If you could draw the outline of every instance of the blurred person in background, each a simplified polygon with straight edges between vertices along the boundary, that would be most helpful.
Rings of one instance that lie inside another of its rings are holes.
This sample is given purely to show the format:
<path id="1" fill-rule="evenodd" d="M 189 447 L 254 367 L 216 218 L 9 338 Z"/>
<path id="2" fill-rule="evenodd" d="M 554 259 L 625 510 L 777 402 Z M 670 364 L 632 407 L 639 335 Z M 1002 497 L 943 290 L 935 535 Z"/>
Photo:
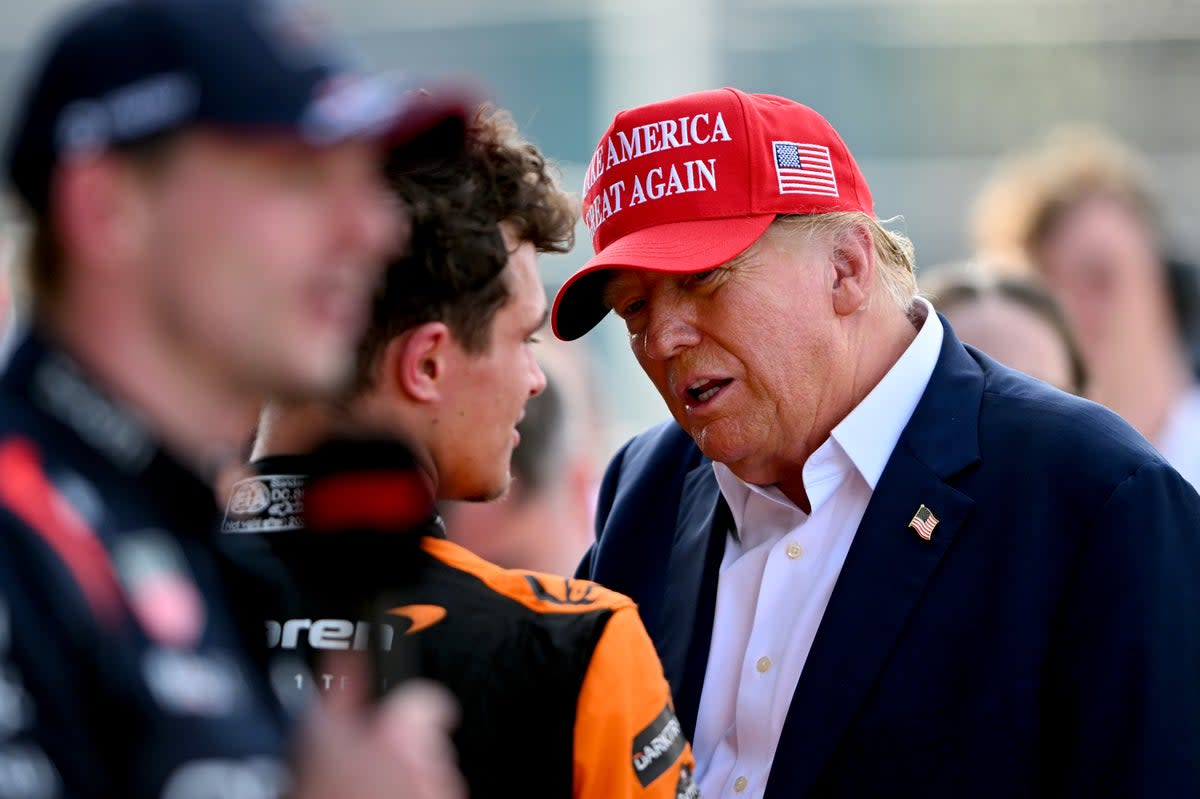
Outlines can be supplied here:
<path id="1" fill-rule="evenodd" d="M 16 248 L 15 241 L 15 234 L 0 221 L 0 332 L 0 352 L 7 352 L 3 344 L 7 341 L 13 320 L 12 272 L 14 268 Z"/>
<path id="2" fill-rule="evenodd" d="M 1152 442 L 1193 485 L 1200 485 L 1200 391 L 1188 342 L 1196 326 L 1197 295 L 1194 269 L 1166 256 L 1161 218 L 1153 200 L 1145 168 L 1131 151 L 1103 133 L 1086 129 L 1059 129 L 1039 146 L 1018 154 L 1000 166 L 977 200 L 974 215 L 976 245 L 981 254 L 1032 266 L 1061 305 L 1080 348 L 1088 376 L 1086 396 L 1116 411 Z"/>
<path id="3" fill-rule="evenodd" d="M 598 536 L 579 573 L 634 598 L 660 653 L 685 733 L 693 733 L 700 791 L 707 796 L 826 797 L 1200 796 L 1200 614 L 1200 497 L 1130 426 L 1108 410 L 1048 386 L 961 345 L 952 328 L 918 292 L 912 243 L 876 219 L 870 187 L 840 136 L 815 110 L 785 98 L 722 88 L 621 111 L 601 139 L 587 171 L 583 211 L 597 254 L 560 289 L 553 308 L 554 331 L 567 341 L 582 336 L 612 310 L 626 323 L 631 351 L 675 418 L 632 438 L 611 461 L 599 496 Z"/>
<path id="4" fill-rule="evenodd" d="M 450 502 L 442 509 L 450 539 L 480 556 L 503 567 L 527 569 L 562 575 L 572 575 L 593 539 L 592 525 L 594 493 L 598 478 L 594 449 L 588 442 L 597 438 L 585 429 L 595 418 L 569 383 L 569 364 L 551 359 L 542 363 L 547 385 L 542 393 L 528 401 L 525 416 L 517 427 L 520 439 L 512 458 L 512 485 L 502 498 L 492 502 Z"/>
<path id="5" fill-rule="evenodd" d="M 231 544 L 252 557 L 251 547 L 264 543 L 286 568 L 301 602 L 299 615 L 267 622 L 270 645 L 303 652 L 339 643 L 370 648 L 379 663 L 380 691 L 413 673 L 444 683 L 459 701 L 462 718 L 454 739 L 471 797 L 584 797 L 595 799 L 690 796 L 693 760 L 673 711 L 667 683 L 632 601 L 593 584 L 553 575 L 501 569 L 446 539 L 432 501 L 492 501 L 508 491 L 521 416 L 546 385 L 533 350 L 549 312 L 536 261 L 538 252 L 564 252 L 572 246 L 577 202 L 562 190 L 537 147 L 521 137 L 507 112 L 484 107 L 468 127 L 465 151 L 457 156 L 420 157 L 404 151 L 387 167 L 392 188 L 413 221 L 409 254 L 391 264 L 375 301 L 352 393 L 335 403 L 269 405 L 264 413 L 251 464 L 259 474 L 235 485 L 223 527 Z M 341 684 L 337 672 L 317 675 L 319 690 Z M 412 448 L 396 443 L 354 437 L 392 435 Z M 338 435 L 351 440 L 320 443 Z"/>
<path id="6" fill-rule="evenodd" d="M 463 789 L 447 737 L 453 705 L 439 690 L 415 687 L 379 710 L 362 707 L 366 671 L 358 660 L 342 663 L 357 679 L 313 715 L 289 744 L 290 721 L 270 682 L 260 626 L 240 623 L 231 611 L 265 603 L 261 586 L 218 553 L 212 481 L 217 464 L 241 442 L 264 395 L 321 396 L 340 388 L 350 375 L 371 289 L 385 260 L 403 240 L 403 227 L 381 177 L 384 139 L 400 143 L 444 118 L 463 115 L 349 71 L 311 13 L 300 5 L 248 0 L 119 0 L 74 8 L 52 31 L 20 102 L 4 156 L 7 177 L 32 218 L 33 242 L 28 265 L 29 321 L 0 380 L 0 729 L 0 797 L 395 797 L 459 797 Z"/>
<path id="7" fill-rule="evenodd" d="M 939 267 L 922 276 L 922 291 L 948 320 L 963 343 L 975 347 L 1003 364 L 1071 393 L 1081 394 L 1087 382 L 1080 354 L 1060 308 L 1046 289 L 1029 277 L 998 275 L 988 266 L 973 262 L 966 265 Z"/>
<path id="8" fill-rule="evenodd" d="M 17 298 L 20 290 L 16 273 L 19 269 L 20 236 L 15 223 L 5 223 L 0 220 L 0 363 L 5 362 L 14 345 L 18 331 L 18 313 Z"/>

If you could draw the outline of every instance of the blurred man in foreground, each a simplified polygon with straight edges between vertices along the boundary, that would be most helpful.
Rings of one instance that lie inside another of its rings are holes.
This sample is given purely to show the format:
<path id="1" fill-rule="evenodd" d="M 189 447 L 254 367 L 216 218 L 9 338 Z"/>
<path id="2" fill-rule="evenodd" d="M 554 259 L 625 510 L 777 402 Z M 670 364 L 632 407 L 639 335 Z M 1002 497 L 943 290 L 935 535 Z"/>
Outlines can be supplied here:
<path id="1" fill-rule="evenodd" d="M 555 302 L 554 329 L 563 338 L 578 338 L 612 309 L 626 322 L 634 355 L 663 397 L 675 420 L 636 437 L 613 459 L 600 495 L 599 537 L 581 572 L 634 598 L 658 647 L 687 732 L 694 730 L 700 789 L 709 796 L 840 797 L 1186 796 L 1200 794 L 1200 613 L 1200 496 L 1115 414 L 1015 372 L 960 344 L 949 326 L 917 292 L 911 244 L 876 221 L 869 187 L 840 136 L 816 111 L 788 99 L 727 89 L 694 94 L 619 113 L 589 167 L 584 212 L 598 254 L 564 285 Z"/>
<path id="2" fill-rule="evenodd" d="M 0 382 L 0 695 L 0 797 L 391 796 L 401 784 L 411 797 L 459 796 L 461 787 L 445 735 L 451 714 L 442 695 L 420 690 L 369 713 L 352 699 L 364 689 L 361 678 L 301 732 L 294 780 L 285 767 L 287 719 L 269 682 L 259 629 L 236 622 L 232 608 L 261 604 L 257 585 L 217 554 L 211 479 L 219 462 L 238 447 L 263 395 L 320 396 L 339 388 L 349 376 L 370 290 L 403 232 L 380 175 L 384 139 L 412 137 L 450 113 L 424 102 L 405 116 L 405 97 L 387 85 L 348 73 L 335 58 L 339 46 L 325 38 L 302 6 L 249 0 L 142 0 L 84 5 L 57 27 L 19 107 L 5 157 L 8 178 L 31 214 L 35 231 L 29 273 L 31 320 Z"/>
<path id="3" fill-rule="evenodd" d="M 483 109 L 469 127 L 464 158 L 398 158 L 388 166 L 393 188 L 413 219 L 412 253 L 390 266 L 360 358 L 358 390 L 338 404 L 268 408 L 256 448 L 258 476 L 235 485 L 224 527 L 228 533 L 261 532 L 295 579 L 303 604 L 300 616 L 267 622 L 269 643 L 284 649 L 315 649 L 338 640 L 376 652 L 383 688 L 412 673 L 442 681 L 458 698 L 463 717 L 454 741 L 473 798 L 525 796 L 606 798 L 691 796 L 692 757 L 675 717 L 661 667 L 631 601 L 587 582 L 498 568 L 447 540 L 432 512 L 432 499 L 490 501 L 506 492 L 523 409 L 546 385 L 532 349 L 548 313 L 536 262 L 537 251 L 565 251 L 572 243 L 576 203 L 558 188 L 538 149 L 521 138 L 506 113 Z M 310 454 L 316 440 L 343 427 L 367 427 L 404 438 L 414 453 L 382 442 L 334 443 Z M 286 491 L 290 508 L 249 500 Z M 318 689 L 337 689 L 341 676 L 320 674 Z M 290 511 L 303 504 L 307 530 Z"/>

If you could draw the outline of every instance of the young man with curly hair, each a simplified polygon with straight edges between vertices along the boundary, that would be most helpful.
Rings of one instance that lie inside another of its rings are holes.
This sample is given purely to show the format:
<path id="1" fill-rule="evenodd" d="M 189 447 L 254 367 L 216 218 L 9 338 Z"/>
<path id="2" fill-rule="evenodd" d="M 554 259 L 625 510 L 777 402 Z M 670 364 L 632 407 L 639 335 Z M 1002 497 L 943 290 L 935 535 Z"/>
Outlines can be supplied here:
<path id="1" fill-rule="evenodd" d="M 277 404 L 265 411 L 254 455 L 257 475 L 234 485 L 224 528 L 231 541 L 246 548 L 264 543 L 284 565 L 300 597 L 299 610 L 266 622 L 269 645 L 282 649 L 362 648 L 374 654 L 380 691 L 413 674 L 434 679 L 451 688 L 463 713 L 455 741 L 472 797 L 673 797 L 694 795 L 692 753 L 681 732 L 657 655 L 631 601 L 588 582 L 496 567 L 445 539 L 433 500 L 492 500 L 508 490 L 512 454 L 526 403 L 546 386 L 532 347 L 549 314 L 536 263 L 537 252 L 568 250 L 573 243 L 576 202 L 560 189 L 539 150 L 520 136 L 508 113 L 484 107 L 473 117 L 463 152 L 449 157 L 400 154 L 389 165 L 388 178 L 412 221 L 411 251 L 388 268 L 360 354 L 356 389 L 339 403 L 300 407 Z M 342 675 L 295 673 L 297 690 L 339 691 Z M 376 438 L 321 444 L 332 433 L 363 435 L 364 428 L 403 439 L 408 446 Z"/>

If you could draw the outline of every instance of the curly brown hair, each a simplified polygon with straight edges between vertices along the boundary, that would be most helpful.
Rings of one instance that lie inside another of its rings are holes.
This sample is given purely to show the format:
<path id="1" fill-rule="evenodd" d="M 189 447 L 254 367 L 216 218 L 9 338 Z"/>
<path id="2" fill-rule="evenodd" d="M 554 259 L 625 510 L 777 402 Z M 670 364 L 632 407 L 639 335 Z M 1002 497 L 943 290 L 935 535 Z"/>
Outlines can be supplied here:
<path id="1" fill-rule="evenodd" d="M 385 169 L 390 185 L 410 216 L 413 236 L 407 254 L 388 265 L 383 284 L 374 301 L 371 321 L 358 357 L 358 387 L 367 385 L 378 357 L 389 340 L 412 327 L 432 321 L 444 321 L 465 351 L 479 353 L 489 348 L 492 318 L 511 296 L 503 274 L 509 255 L 498 226 L 503 222 L 518 241 L 532 243 L 538 252 L 568 252 L 573 245 L 578 201 L 559 187 L 557 174 L 536 146 L 521 136 L 509 113 L 486 104 L 478 110 L 468 125 L 463 150 L 450 154 L 430 154 L 411 147 L 396 150 Z"/>

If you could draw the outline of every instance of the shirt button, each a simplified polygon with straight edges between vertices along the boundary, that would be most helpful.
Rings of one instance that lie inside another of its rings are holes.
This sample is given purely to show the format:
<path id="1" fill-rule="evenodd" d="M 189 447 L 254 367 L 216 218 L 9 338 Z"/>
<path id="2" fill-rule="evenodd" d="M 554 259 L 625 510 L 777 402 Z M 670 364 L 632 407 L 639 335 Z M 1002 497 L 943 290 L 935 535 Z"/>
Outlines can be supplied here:
<path id="1" fill-rule="evenodd" d="M 758 659 L 756 663 L 756 668 L 759 673 L 765 673 L 772 667 L 772 660 L 768 657 L 765 656 Z"/>
<path id="2" fill-rule="evenodd" d="M 798 559 L 804 552 L 803 548 L 800 544 L 792 542 L 786 547 L 786 554 L 789 559 Z"/>
<path id="3" fill-rule="evenodd" d="M 744 776 L 739 776 L 734 783 L 734 788 L 735 792 L 739 793 L 743 792 L 746 788 L 748 784 L 748 779 Z"/>

